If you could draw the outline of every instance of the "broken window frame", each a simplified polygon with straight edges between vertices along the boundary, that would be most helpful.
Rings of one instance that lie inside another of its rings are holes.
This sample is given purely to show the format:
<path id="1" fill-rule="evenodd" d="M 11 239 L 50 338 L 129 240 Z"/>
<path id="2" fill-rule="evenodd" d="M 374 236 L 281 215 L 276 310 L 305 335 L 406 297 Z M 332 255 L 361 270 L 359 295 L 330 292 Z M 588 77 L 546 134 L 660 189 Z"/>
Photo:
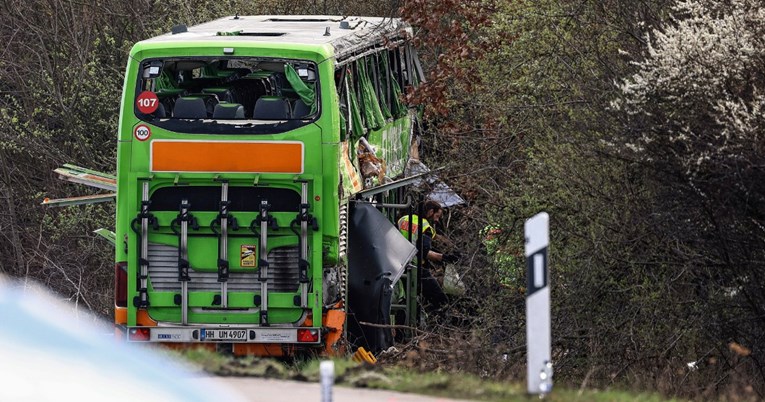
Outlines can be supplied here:
<path id="1" fill-rule="evenodd" d="M 312 67 L 316 74 L 314 83 L 316 111 L 305 119 L 292 117 L 282 120 L 256 120 L 251 118 L 239 119 L 215 119 L 211 117 L 194 119 L 188 118 L 158 117 L 153 114 L 145 114 L 140 112 L 135 101 L 133 101 L 133 114 L 139 120 L 170 131 L 186 134 L 256 135 L 261 134 L 275 134 L 290 131 L 310 124 L 322 117 L 321 102 L 321 80 L 318 73 L 318 65 L 314 62 L 309 60 L 243 56 L 195 56 L 193 57 L 150 58 L 140 61 L 141 66 L 158 61 L 165 62 L 194 61 L 205 62 L 231 60 L 249 60 L 263 62 L 288 63 L 292 65 L 301 64 L 306 64 Z M 157 82 L 159 78 L 143 78 L 143 68 L 139 68 L 135 83 L 135 100 L 144 90 L 157 91 Z M 188 72 L 191 70 L 179 70 L 178 72 Z M 255 99 L 264 95 L 260 94 Z M 204 94 L 207 96 L 216 94 Z M 178 99 L 178 95 L 173 95 Z"/>

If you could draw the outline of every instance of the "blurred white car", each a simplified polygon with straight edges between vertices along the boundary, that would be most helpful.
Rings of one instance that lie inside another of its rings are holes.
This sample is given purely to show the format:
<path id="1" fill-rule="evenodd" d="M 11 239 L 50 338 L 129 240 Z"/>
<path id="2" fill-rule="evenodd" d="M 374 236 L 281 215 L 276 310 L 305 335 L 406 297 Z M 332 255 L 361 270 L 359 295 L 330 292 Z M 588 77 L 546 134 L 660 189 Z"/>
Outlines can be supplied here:
<path id="1" fill-rule="evenodd" d="M 178 362 L 138 345 L 118 342 L 113 338 L 111 324 L 102 323 L 90 315 L 76 312 L 74 307 L 57 301 L 38 286 L 29 286 L 0 277 L 0 377 L 2 381 L 0 388 L 0 401 L 141 401 L 205 401 L 216 400 L 234 402 L 246 400 L 239 394 L 212 381 L 197 381 L 204 375 L 190 371 Z"/>

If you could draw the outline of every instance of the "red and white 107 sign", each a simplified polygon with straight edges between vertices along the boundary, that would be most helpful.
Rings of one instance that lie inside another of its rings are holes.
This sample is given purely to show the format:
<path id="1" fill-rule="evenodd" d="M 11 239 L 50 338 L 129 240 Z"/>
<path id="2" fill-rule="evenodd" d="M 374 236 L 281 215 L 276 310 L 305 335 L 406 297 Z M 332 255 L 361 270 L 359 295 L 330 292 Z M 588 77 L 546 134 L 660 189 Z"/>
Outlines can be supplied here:
<path id="1" fill-rule="evenodd" d="M 150 138 L 151 134 L 150 128 L 147 126 L 142 124 L 135 127 L 134 131 L 134 135 L 136 139 L 140 141 L 144 141 Z"/>
<path id="2" fill-rule="evenodd" d="M 158 109 L 159 105 L 159 100 L 156 94 L 150 91 L 144 91 L 140 93 L 136 100 L 136 105 L 139 111 L 144 114 L 149 114 L 153 113 Z"/>

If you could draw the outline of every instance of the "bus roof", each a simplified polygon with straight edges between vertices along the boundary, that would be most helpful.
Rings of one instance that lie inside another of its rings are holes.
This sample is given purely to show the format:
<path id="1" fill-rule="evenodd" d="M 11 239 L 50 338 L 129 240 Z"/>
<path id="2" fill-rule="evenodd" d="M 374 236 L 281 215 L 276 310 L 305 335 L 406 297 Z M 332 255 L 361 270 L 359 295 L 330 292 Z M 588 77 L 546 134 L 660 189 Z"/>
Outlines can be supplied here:
<path id="1" fill-rule="evenodd" d="M 179 43 L 219 41 L 223 43 L 231 41 L 275 44 L 312 45 L 319 47 L 330 43 L 335 49 L 335 57 L 340 56 L 344 53 L 353 51 L 360 46 L 380 41 L 384 37 L 394 37 L 402 30 L 412 33 L 408 24 L 397 18 L 343 16 L 291 15 L 268 15 L 264 16 L 230 16 L 186 28 L 185 32 L 164 34 L 141 42 L 140 44 Z"/>

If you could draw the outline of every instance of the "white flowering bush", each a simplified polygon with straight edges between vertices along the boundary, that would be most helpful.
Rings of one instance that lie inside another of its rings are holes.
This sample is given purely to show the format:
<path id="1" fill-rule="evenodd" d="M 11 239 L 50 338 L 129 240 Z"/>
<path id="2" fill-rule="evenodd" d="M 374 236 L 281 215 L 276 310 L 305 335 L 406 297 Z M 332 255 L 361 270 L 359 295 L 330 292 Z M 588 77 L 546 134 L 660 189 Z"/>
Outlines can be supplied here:
<path id="1" fill-rule="evenodd" d="M 635 73 L 617 83 L 619 95 L 610 105 L 624 120 L 622 154 L 639 163 L 646 173 L 657 211 L 651 228 L 675 248 L 669 255 L 674 258 L 673 273 L 694 291 L 687 308 L 704 317 L 696 349 L 711 346 L 725 364 L 716 364 L 718 357 L 711 359 L 691 377 L 699 379 L 698 386 L 710 383 L 718 384 L 715 392 L 732 394 L 731 400 L 740 399 L 740 392 L 763 392 L 763 388 L 750 386 L 762 382 L 761 366 L 765 360 L 762 350 L 726 353 L 725 342 L 735 341 L 748 345 L 763 345 L 765 326 L 760 320 L 765 299 L 765 274 L 761 265 L 765 257 L 765 132 L 765 3 L 758 0 L 684 0 L 676 3 L 667 22 L 647 35 L 645 53 L 633 65 Z"/>
<path id="2" fill-rule="evenodd" d="M 661 157 L 673 159 L 667 162 L 680 164 L 690 180 L 713 177 L 727 177 L 744 164 L 756 165 L 763 156 L 762 149 L 763 107 L 765 100 L 765 80 L 762 75 L 765 58 L 765 4 L 754 0 L 734 0 L 727 2 L 700 0 L 687 0 L 676 3 L 671 21 L 648 35 L 646 57 L 635 64 L 638 70 L 635 74 L 618 84 L 622 96 L 612 103 L 613 107 L 624 111 L 632 117 L 634 130 L 627 142 L 632 149 L 647 150 L 645 156 L 653 158 Z"/>

